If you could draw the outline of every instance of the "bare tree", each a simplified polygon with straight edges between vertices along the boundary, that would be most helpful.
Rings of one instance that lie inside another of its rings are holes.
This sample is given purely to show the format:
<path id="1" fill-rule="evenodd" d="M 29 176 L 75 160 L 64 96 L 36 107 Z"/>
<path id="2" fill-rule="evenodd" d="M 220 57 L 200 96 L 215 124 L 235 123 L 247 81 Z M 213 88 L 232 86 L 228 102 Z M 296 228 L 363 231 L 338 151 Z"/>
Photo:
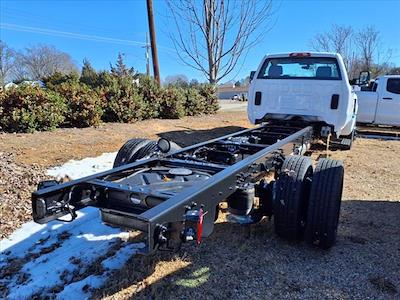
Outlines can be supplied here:
<path id="1" fill-rule="evenodd" d="M 14 83 L 18 83 L 27 80 L 31 80 L 30 75 L 27 69 L 27 67 L 24 63 L 24 60 L 21 53 L 17 52 L 15 54 L 15 58 L 12 71 L 12 80 Z"/>
<path id="2" fill-rule="evenodd" d="M 183 63 L 203 73 L 211 84 L 215 84 L 232 72 L 238 64 L 239 60 L 245 56 L 250 48 L 258 43 L 264 34 L 269 30 L 272 11 L 272 0 L 261 1 L 253 0 L 240 1 L 230 0 L 183 0 L 179 1 L 167 0 L 172 19 L 176 27 L 175 33 L 169 33 L 176 50 L 177 54 Z"/>
<path id="3" fill-rule="evenodd" d="M 25 51 L 17 55 L 17 64 L 21 74 L 22 71 L 24 77 L 26 76 L 32 80 L 38 80 L 52 75 L 57 72 L 67 74 L 78 71 L 70 55 L 51 46 L 38 45 L 30 48 L 26 48 Z"/>
<path id="4" fill-rule="evenodd" d="M 333 25 L 332 27 L 331 34 L 331 38 L 334 49 L 337 53 L 341 53 L 342 55 L 348 59 L 350 55 L 351 42 L 352 42 L 353 29 L 349 26 L 345 26 Z"/>
<path id="5" fill-rule="evenodd" d="M 392 67 L 388 72 L 388 74 L 393 75 L 400 75 L 400 67 Z"/>
<path id="6" fill-rule="evenodd" d="M 314 36 L 310 43 L 311 44 L 311 48 L 316 51 L 323 51 L 328 52 L 332 51 L 331 42 L 329 35 L 329 31 L 328 33 L 319 33 Z"/>
<path id="7" fill-rule="evenodd" d="M 164 85 L 168 86 L 169 85 L 187 86 L 189 85 L 189 81 L 186 75 L 182 74 L 178 74 L 174 75 L 167 75 L 164 81 Z"/>
<path id="8" fill-rule="evenodd" d="M 314 50 L 318 51 L 335 52 L 341 54 L 344 60 L 347 69 L 350 70 L 355 58 L 354 56 L 354 52 L 352 48 L 352 44 L 353 30 L 350 26 L 342 26 L 335 24 L 331 26 L 330 31 L 323 33 L 319 33 L 315 35 L 311 42 L 311 46 Z"/>
<path id="9" fill-rule="evenodd" d="M 9 80 L 10 80 L 12 71 L 14 66 L 15 54 L 14 50 L 8 47 L 7 44 L 0 40 L 0 87 L 4 87 L 8 79 Z"/>
<path id="10" fill-rule="evenodd" d="M 380 44 L 379 31 L 372 26 L 367 26 L 356 32 L 354 32 L 350 26 L 343 26 L 333 25 L 328 32 L 316 34 L 310 43 L 311 47 L 317 51 L 331 51 L 340 53 L 343 57 L 350 78 L 356 78 L 361 71 L 367 70 L 371 72 L 371 76 L 373 77 L 390 72 L 390 60 L 392 55 L 393 49 L 386 49 Z"/>
<path id="11" fill-rule="evenodd" d="M 366 70 L 370 70 L 373 64 L 374 58 L 378 50 L 379 40 L 379 32 L 374 26 L 368 26 L 358 32 L 355 39 L 355 42 L 359 50 L 362 62 L 363 62 L 363 66 Z"/>

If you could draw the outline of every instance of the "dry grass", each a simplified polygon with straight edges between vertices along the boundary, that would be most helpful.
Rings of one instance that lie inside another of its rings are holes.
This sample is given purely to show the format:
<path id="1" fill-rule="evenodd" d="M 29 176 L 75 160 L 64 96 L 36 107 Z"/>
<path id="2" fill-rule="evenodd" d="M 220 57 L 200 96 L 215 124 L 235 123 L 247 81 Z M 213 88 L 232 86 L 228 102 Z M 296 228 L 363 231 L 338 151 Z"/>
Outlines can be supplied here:
<path id="1" fill-rule="evenodd" d="M 175 254 L 158 253 L 150 258 L 134 257 L 121 274 L 117 273 L 110 288 L 110 281 L 94 296 L 104 296 L 108 299 L 184 299 L 188 298 L 245 299 L 275 298 L 280 299 L 305 299 L 316 298 L 339 299 L 392 298 L 399 295 L 400 278 L 398 274 L 400 263 L 400 188 L 399 181 L 400 175 L 399 142 L 358 139 L 352 151 L 343 152 L 337 151 L 328 153 L 332 158 L 344 160 L 346 171 L 341 220 L 337 245 L 330 252 L 322 252 L 302 244 L 288 244 L 274 236 L 272 223 L 266 220 L 259 224 L 245 227 L 227 223 L 224 214 L 219 216 L 213 235 L 206 239 L 200 247 L 185 245 L 181 253 Z M 315 152 L 313 158 L 324 152 Z"/>
<path id="2" fill-rule="evenodd" d="M 242 112 L 219 112 L 218 114 L 194 117 L 186 117 L 176 120 L 146 120 L 132 124 L 108 123 L 103 124 L 98 128 L 90 128 L 76 129 L 72 128 L 58 129 L 52 132 L 38 132 L 31 134 L 0 134 L 0 152 L 13 153 L 18 163 L 31 165 L 35 164 L 46 167 L 64 163 L 70 159 L 81 159 L 87 157 L 97 156 L 105 152 L 116 152 L 126 140 L 135 137 L 140 137 L 156 139 L 162 136 L 175 141 L 181 146 L 190 145 L 197 142 L 206 140 L 211 137 L 217 137 L 224 133 L 234 132 L 243 127 L 249 127 L 246 114 Z"/>
<path id="3" fill-rule="evenodd" d="M 387 299 L 399 297 L 400 281 L 400 180 L 400 142 L 358 139 L 352 151 L 329 153 L 333 158 L 345 160 L 345 183 L 338 240 L 337 244 L 330 252 L 322 252 L 302 244 L 289 244 L 279 239 L 274 235 L 272 223 L 265 220 L 258 225 L 242 226 L 227 223 L 223 212 L 218 219 L 213 234 L 198 247 L 192 244 L 185 245 L 179 253 L 157 253 L 151 257 L 133 256 L 123 268 L 115 273 L 105 285 L 94 293 L 94 298 L 117 299 L 195 299 L 199 298 L 214 299 L 270 299 L 357 299 L 374 298 Z M 185 145 L 235 131 L 240 127 L 248 127 L 245 113 L 233 112 L 204 117 L 175 120 L 151 120 L 134 124 L 107 124 L 98 129 L 65 129 L 54 132 L 18 135 L 0 135 L 1 151 L 15 154 L 20 173 L 24 170 L 29 174 L 33 162 L 40 168 L 64 162 L 69 159 L 96 155 L 108 151 L 115 151 L 128 138 L 135 136 L 151 137 L 164 136 Z M 20 205 L 29 205 L 29 190 L 22 193 L 22 187 L 11 196 L 18 197 L 16 193 L 21 193 Z M 95 266 L 87 272 L 101 272 Z M 1 172 L 13 172 L 3 166 Z M 6 181 L 1 188 L 10 189 Z M 20 280 L 26 280 L 22 273 Z M 6 217 L 7 222 L 13 219 Z M 318 157 L 319 152 L 312 155 Z"/>

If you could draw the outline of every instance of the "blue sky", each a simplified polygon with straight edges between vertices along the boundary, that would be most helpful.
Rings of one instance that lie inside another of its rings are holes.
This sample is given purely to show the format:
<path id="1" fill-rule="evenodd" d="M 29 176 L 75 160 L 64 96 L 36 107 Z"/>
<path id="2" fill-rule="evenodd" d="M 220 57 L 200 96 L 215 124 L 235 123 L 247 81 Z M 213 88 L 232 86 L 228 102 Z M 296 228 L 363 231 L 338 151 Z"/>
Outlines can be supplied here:
<path id="1" fill-rule="evenodd" d="M 59 49 L 70 54 L 79 67 L 83 59 L 88 58 L 96 69 L 109 69 L 109 62 L 115 62 L 118 52 L 125 53 L 127 64 L 145 73 L 145 57 L 142 45 L 145 41 L 148 26 L 145 0 L 105 1 L 88 0 L 84 1 L 42 1 L 0 0 L 0 17 L 1 21 L 0 38 L 13 48 L 19 49 L 40 43 L 53 45 Z M 316 33 L 328 30 L 331 24 L 350 25 L 357 29 L 367 25 L 373 25 L 380 31 L 382 47 L 393 49 L 392 62 L 400 67 L 400 1 L 293 1 L 275 2 L 274 25 L 258 46 L 251 49 L 244 64 L 223 81 L 243 78 L 252 70 L 256 68 L 261 58 L 267 53 L 303 50 L 309 49 L 309 41 Z M 166 17 L 166 6 L 164 2 L 155 0 L 154 6 L 161 75 L 164 79 L 167 75 L 184 74 L 190 78 L 204 79 L 201 74 L 183 65 L 174 54 L 167 30 L 173 30 Z M 47 33 L 51 30 L 58 36 L 36 33 L 38 29 Z M 75 36 L 80 35 L 81 39 L 71 38 L 70 32 Z M 95 36 L 103 38 L 93 38 Z"/>

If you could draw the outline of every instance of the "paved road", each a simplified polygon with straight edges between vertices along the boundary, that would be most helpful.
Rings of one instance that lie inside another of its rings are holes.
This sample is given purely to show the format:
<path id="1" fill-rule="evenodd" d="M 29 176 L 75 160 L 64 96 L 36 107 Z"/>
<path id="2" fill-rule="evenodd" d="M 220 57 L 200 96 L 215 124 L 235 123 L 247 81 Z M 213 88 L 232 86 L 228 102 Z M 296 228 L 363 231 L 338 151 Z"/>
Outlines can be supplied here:
<path id="1" fill-rule="evenodd" d="M 247 109 L 247 102 L 236 101 L 226 100 L 219 100 L 220 108 L 221 111 L 246 111 Z"/>

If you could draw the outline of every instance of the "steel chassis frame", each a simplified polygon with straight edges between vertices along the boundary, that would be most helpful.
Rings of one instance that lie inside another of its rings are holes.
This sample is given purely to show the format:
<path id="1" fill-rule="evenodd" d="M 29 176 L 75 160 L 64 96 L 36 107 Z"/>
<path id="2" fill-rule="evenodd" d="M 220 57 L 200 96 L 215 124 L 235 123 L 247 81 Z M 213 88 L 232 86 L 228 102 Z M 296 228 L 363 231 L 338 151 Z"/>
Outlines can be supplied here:
<path id="1" fill-rule="evenodd" d="M 311 143 L 314 135 L 313 126 L 305 124 L 286 125 L 264 124 L 255 128 L 247 129 L 188 147 L 182 149 L 170 155 L 163 155 L 132 163 L 87 177 L 37 190 L 32 195 L 32 204 L 34 221 L 42 224 L 69 214 L 74 218 L 75 211 L 87 206 L 94 206 L 100 209 L 103 221 L 110 224 L 140 230 L 145 234 L 146 246 L 142 251 L 143 254 L 148 254 L 159 248 L 158 237 L 161 228 L 170 228 L 177 224 L 182 224 L 186 206 L 195 203 L 202 206 L 205 212 L 204 219 L 203 237 L 212 234 L 217 205 L 245 184 L 257 182 L 267 174 L 277 169 L 277 157 L 281 157 L 295 153 L 303 146 Z M 138 170 L 157 166 L 176 167 L 182 167 L 194 170 L 201 170 L 213 174 L 210 178 L 184 190 L 174 196 L 155 195 L 165 200 L 154 207 L 129 211 L 121 211 L 112 207 L 112 199 L 108 198 L 110 191 L 121 193 L 125 197 L 129 197 L 133 194 L 137 197 L 142 198 L 149 195 L 146 189 L 119 184 L 113 181 L 127 176 Z M 246 149 L 252 153 L 238 162 L 231 165 L 211 163 L 188 159 L 182 159 L 182 154 L 190 153 L 202 147 L 224 144 L 236 145 Z M 234 141 L 234 138 L 251 136 L 270 141 L 266 144 Z"/>

